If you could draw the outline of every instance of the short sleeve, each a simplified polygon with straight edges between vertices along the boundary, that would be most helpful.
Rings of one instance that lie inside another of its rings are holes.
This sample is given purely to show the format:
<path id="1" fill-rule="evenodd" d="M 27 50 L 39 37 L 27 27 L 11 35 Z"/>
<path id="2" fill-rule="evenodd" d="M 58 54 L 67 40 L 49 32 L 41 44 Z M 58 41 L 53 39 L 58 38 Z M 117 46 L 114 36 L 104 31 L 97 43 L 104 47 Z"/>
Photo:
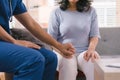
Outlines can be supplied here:
<path id="1" fill-rule="evenodd" d="M 14 12 L 12 13 L 15 15 L 23 13 L 27 11 L 27 10 L 23 2 L 21 1 L 23 0 L 19 0 L 17 3 L 17 7 L 16 5 Z"/>
<path id="2" fill-rule="evenodd" d="M 53 10 L 51 14 L 49 19 L 48 32 L 54 39 L 58 40 L 60 34 L 59 31 L 60 20 L 59 19 L 57 9 Z"/>
<path id="3" fill-rule="evenodd" d="M 93 7 L 92 10 L 93 8 L 92 12 L 91 23 L 90 36 L 91 37 L 96 37 L 100 38 L 100 34 L 98 24 L 97 14 L 95 9 Z"/>

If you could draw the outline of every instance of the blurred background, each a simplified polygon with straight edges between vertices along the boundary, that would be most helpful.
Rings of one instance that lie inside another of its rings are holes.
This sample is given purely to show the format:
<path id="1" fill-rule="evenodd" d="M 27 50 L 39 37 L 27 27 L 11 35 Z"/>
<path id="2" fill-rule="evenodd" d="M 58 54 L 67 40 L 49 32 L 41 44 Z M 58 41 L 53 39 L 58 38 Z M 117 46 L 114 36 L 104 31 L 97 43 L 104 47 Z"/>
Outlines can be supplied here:
<path id="1" fill-rule="evenodd" d="M 98 17 L 99 27 L 120 27 L 120 0 L 93 0 L 92 5 L 93 6 L 96 8 L 97 13 Z M 57 6 L 57 2 L 61 0 L 23 0 L 28 10 L 28 11 L 33 18 L 44 28 L 47 28 L 48 24 L 49 16 L 50 16 L 50 12 Z M 23 28 L 23 26 L 14 19 L 15 20 L 11 23 L 11 27 L 16 27 Z"/>

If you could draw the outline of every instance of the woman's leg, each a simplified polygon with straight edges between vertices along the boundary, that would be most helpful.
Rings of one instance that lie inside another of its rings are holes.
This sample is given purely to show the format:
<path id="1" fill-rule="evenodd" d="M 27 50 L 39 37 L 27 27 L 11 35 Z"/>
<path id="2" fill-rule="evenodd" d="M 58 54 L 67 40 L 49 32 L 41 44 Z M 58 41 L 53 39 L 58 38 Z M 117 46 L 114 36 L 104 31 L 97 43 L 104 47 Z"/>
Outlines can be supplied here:
<path id="1" fill-rule="evenodd" d="M 88 62 L 83 58 L 84 54 L 86 51 L 81 53 L 77 56 L 78 63 L 78 67 L 82 72 L 83 70 L 83 72 L 85 75 L 87 80 L 94 80 L 94 65 L 93 61 L 92 63 L 90 59 Z"/>
<path id="2" fill-rule="evenodd" d="M 39 51 L 32 49 L 20 46 L 5 42 L 1 41 L 0 42 L 0 72 L 4 72 L 13 73 L 15 74 L 14 79 L 17 80 L 44 80 L 42 79 L 44 68 L 45 63 L 45 59 L 44 57 Z"/>
<path id="3" fill-rule="evenodd" d="M 59 80 L 76 80 L 77 72 L 77 67 L 76 56 L 74 56 L 70 59 L 65 58 L 60 55 L 59 53 L 55 52 L 57 55 L 59 62 L 58 60 L 59 65 L 58 63 L 59 68 L 58 66 L 59 74 Z"/>
<path id="4" fill-rule="evenodd" d="M 51 51 L 44 48 L 39 49 L 41 50 L 37 50 L 42 53 L 42 54 L 45 58 L 45 68 L 43 76 L 43 80 L 55 80 L 55 76 L 57 64 L 57 58 L 56 54 Z"/>

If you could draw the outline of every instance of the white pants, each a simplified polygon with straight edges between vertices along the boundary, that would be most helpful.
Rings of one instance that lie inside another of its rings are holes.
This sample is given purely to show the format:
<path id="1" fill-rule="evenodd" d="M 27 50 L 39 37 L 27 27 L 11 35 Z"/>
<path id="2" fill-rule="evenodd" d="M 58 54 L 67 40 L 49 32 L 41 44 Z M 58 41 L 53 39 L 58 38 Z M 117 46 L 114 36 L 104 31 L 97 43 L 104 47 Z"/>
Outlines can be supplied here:
<path id="1" fill-rule="evenodd" d="M 61 56 L 58 52 L 54 51 L 57 55 L 58 59 L 58 65 L 57 69 L 59 72 L 59 80 L 76 80 L 77 73 L 77 69 L 81 70 L 85 75 L 86 76 L 86 80 L 94 80 L 94 63 L 89 60 L 88 62 L 85 60 L 84 60 L 83 56 L 86 51 L 83 52 L 77 55 L 72 55 L 74 56 L 70 59 L 65 58 Z"/>

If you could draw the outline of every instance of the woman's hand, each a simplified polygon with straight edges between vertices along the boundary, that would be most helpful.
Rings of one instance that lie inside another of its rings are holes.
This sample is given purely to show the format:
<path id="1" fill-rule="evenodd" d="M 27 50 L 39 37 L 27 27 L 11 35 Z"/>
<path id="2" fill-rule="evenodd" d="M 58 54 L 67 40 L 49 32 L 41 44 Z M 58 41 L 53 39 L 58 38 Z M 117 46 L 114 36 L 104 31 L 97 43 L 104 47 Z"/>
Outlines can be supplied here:
<path id="1" fill-rule="evenodd" d="M 71 43 L 65 43 L 67 44 L 63 44 L 63 49 L 61 46 L 61 55 L 66 58 L 71 58 L 75 52 L 75 48 L 73 47 Z"/>
<path id="2" fill-rule="evenodd" d="M 85 54 L 84 55 L 84 59 L 87 61 L 89 61 L 90 58 L 93 63 L 95 61 L 95 59 L 99 59 L 100 58 L 98 53 L 96 51 L 92 50 L 87 50 Z"/>
<path id="3" fill-rule="evenodd" d="M 42 48 L 40 46 L 36 44 L 29 41 L 21 40 L 15 40 L 14 44 L 26 47 L 31 48 L 38 49 Z"/>

